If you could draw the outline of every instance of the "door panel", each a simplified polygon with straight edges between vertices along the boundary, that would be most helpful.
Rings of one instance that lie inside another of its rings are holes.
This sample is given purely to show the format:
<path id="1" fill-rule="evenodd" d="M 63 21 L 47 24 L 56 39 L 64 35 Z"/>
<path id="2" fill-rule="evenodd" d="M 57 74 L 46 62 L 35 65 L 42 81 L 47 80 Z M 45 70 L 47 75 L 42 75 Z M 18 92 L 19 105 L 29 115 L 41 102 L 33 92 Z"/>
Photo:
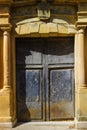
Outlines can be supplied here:
<path id="1" fill-rule="evenodd" d="M 30 113 L 31 117 L 30 118 L 34 120 L 35 119 L 40 119 L 41 121 L 42 117 L 42 108 L 41 110 L 42 106 L 42 96 L 41 81 L 42 75 L 41 74 L 41 70 L 27 70 L 26 73 L 26 103 L 28 110 Z"/>
<path id="2" fill-rule="evenodd" d="M 53 120 L 72 118 L 74 117 L 74 103 L 73 105 L 74 92 L 73 81 L 74 83 L 73 78 L 74 80 L 73 75 L 74 77 L 73 73 L 73 69 L 66 68 L 64 69 L 58 68 L 60 69 L 52 69 L 49 71 L 50 77 L 50 120 Z"/>
<path id="3" fill-rule="evenodd" d="M 41 93 L 40 95 L 41 91 L 41 70 L 37 70 L 33 69 L 35 70 L 26 70 L 26 102 L 33 102 L 41 100 L 40 99 Z"/>
<path id="4" fill-rule="evenodd" d="M 61 120 L 74 118 L 74 67 L 74 51 L 73 38 L 69 38 L 67 37 L 63 38 L 59 37 L 61 38 L 41 38 L 37 39 L 37 38 L 33 39 L 27 38 L 17 38 L 16 40 L 16 44 L 17 74 L 17 110 L 18 120 L 21 121 L 32 121 L 39 120 L 37 121 L 44 120 Z"/>
<path id="5" fill-rule="evenodd" d="M 24 121 L 39 120 L 43 120 L 43 101 L 42 103 L 43 95 L 43 80 L 42 82 L 43 77 L 42 72 L 43 72 L 43 68 L 42 61 L 43 57 L 42 56 L 43 50 L 42 45 L 40 40 L 38 44 L 36 44 L 36 41 L 27 39 L 28 38 L 24 38 L 20 39 L 17 39 L 16 45 L 17 63 L 17 106 L 18 112 L 17 110 L 18 120 L 20 121 Z"/>
<path id="6" fill-rule="evenodd" d="M 20 119 L 20 121 L 24 121 L 37 120 L 42 120 L 42 94 L 43 96 L 42 91 L 43 89 L 41 88 L 42 86 L 41 80 L 42 76 L 42 70 L 40 69 L 36 70 L 38 69 L 34 69 L 32 70 L 18 70 L 17 81 L 18 81 L 17 83 L 17 87 L 18 95 L 17 93 L 18 98 L 16 99 L 18 99 L 17 104 L 18 102 L 17 106 L 18 104 L 18 119 Z"/>

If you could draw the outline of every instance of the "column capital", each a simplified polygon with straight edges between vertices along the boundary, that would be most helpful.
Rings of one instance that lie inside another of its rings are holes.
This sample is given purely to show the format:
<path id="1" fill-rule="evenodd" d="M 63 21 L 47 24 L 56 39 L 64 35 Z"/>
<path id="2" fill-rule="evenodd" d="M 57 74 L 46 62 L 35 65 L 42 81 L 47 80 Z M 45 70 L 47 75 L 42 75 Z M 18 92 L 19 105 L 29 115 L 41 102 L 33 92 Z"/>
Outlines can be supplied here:
<path id="1" fill-rule="evenodd" d="M 79 34 L 84 34 L 85 32 L 85 28 L 79 28 L 77 32 Z"/>
<path id="2" fill-rule="evenodd" d="M 85 30 L 87 26 L 85 25 L 79 25 L 75 28 L 78 28 L 76 30 L 76 34 L 85 34 Z"/>
<path id="3" fill-rule="evenodd" d="M 2 31 L 6 31 L 10 32 L 12 27 L 12 25 L 10 24 L 6 26 L 4 26 L 4 25 L 0 27 L 0 28 Z"/>
<path id="4" fill-rule="evenodd" d="M 77 31 L 80 30 L 85 30 L 87 26 L 87 25 L 77 25 Z"/>

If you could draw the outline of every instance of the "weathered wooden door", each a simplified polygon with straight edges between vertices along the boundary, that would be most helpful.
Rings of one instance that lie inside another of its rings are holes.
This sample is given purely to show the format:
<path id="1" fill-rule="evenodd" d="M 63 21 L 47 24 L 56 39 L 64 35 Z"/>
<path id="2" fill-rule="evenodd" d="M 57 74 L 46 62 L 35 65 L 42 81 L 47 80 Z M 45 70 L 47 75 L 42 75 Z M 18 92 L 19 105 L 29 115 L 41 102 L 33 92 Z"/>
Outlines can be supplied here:
<path id="1" fill-rule="evenodd" d="M 36 38 L 32 39 L 28 38 L 17 38 L 16 41 L 16 48 L 17 78 L 17 112 L 18 120 L 21 121 L 31 121 L 35 120 L 38 121 L 42 120 L 43 121 L 52 120 L 56 120 L 73 119 L 74 117 L 74 45 L 73 38 L 67 37 L 64 38 L 62 37 L 58 38 Z"/>

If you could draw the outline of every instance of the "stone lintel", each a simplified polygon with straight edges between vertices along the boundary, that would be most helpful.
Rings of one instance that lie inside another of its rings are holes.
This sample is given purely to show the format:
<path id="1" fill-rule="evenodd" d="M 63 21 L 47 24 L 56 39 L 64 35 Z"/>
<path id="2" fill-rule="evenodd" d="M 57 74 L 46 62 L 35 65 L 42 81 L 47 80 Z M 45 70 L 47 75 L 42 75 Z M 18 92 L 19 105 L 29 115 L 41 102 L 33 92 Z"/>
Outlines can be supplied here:
<path id="1" fill-rule="evenodd" d="M 76 29 L 74 25 L 71 25 L 63 23 L 64 24 L 58 23 L 54 23 L 52 22 L 46 23 L 38 21 L 39 22 L 26 23 L 22 24 L 18 24 L 16 28 L 15 29 L 16 33 L 19 35 L 25 35 L 38 34 L 42 35 L 45 34 L 46 36 L 49 35 L 53 36 L 61 34 L 66 34 L 67 35 L 72 34 L 72 35 L 76 33 Z"/>

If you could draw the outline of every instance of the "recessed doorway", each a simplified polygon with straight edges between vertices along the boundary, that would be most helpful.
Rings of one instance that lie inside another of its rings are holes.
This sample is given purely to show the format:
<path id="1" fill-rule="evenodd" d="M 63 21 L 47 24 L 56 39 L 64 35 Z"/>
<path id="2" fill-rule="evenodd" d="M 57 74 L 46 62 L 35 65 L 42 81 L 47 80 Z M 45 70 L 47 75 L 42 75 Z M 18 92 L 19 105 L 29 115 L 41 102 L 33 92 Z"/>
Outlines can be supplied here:
<path id="1" fill-rule="evenodd" d="M 16 38 L 16 63 L 17 91 L 17 115 L 18 121 L 26 122 L 29 121 L 50 121 L 65 120 L 74 119 L 74 90 L 74 41 L 73 37 L 68 37 L 48 38 L 28 38 L 24 37 L 26 38 Z"/>

